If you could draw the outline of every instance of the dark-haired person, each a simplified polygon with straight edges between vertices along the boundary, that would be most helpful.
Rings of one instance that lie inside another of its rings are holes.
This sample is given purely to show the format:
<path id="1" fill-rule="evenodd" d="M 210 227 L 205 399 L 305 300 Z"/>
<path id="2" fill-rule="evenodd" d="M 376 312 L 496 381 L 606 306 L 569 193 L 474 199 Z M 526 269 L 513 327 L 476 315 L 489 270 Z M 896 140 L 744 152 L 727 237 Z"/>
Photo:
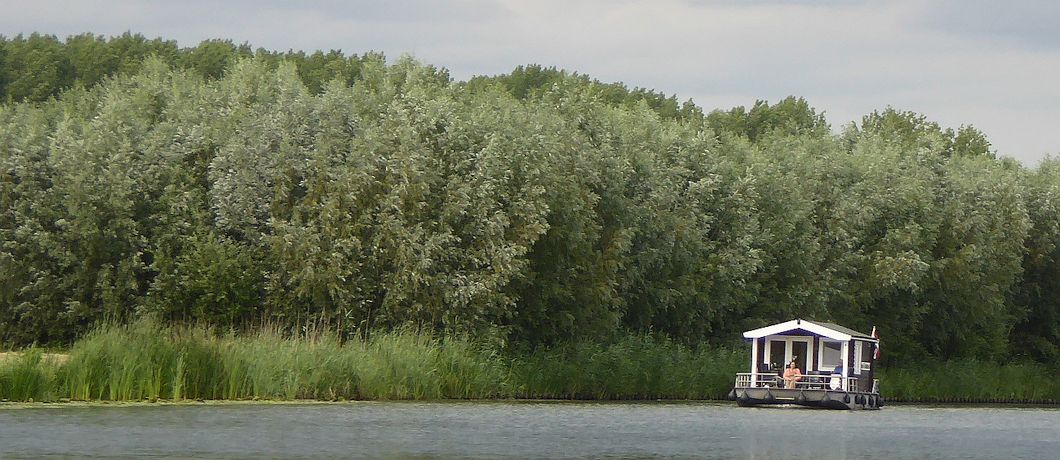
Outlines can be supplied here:
<path id="1" fill-rule="evenodd" d="M 801 380 L 802 376 L 801 372 L 796 363 L 793 359 L 783 373 L 783 378 L 785 381 L 786 388 L 793 389 L 796 387 L 796 382 Z"/>

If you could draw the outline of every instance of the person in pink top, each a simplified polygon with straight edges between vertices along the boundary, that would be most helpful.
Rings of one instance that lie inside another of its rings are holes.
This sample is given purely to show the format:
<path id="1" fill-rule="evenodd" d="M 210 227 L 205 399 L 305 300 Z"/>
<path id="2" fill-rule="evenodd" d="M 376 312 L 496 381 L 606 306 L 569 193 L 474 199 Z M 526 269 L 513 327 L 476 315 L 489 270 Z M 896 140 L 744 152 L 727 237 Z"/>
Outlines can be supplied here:
<path id="1" fill-rule="evenodd" d="M 802 379 L 802 375 L 800 370 L 797 366 L 795 361 L 793 360 L 784 371 L 783 378 L 785 380 L 785 384 L 786 388 L 793 389 L 796 387 L 796 382 Z"/>

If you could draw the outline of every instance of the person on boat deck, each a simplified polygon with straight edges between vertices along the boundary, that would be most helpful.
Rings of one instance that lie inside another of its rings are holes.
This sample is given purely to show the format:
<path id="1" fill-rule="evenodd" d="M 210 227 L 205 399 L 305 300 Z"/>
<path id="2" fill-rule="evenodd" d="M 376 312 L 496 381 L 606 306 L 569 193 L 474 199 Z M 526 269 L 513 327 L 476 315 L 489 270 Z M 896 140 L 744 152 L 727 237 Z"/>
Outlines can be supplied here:
<path id="1" fill-rule="evenodd" d="M 837 363 L 831 374 L 831 377 L 829 383 L 829 387 L 833 390 L 837 390 L 841 388 L 841 378 L 843 371 L 843 362 L 841 358 Z"/>
<path id="2" fill-rule="evenodd" d="M 832 374 L 837 374 L 842 375 L 843 371 L 843 361 L 840 359 L 835 367 L 832 372 Z"/>
<path id="3" fill-rule="evenodd" d="M 786 388 L 794 389 L 798 380 L 801 380 L 802 376 L 800 369 L 797 366 L 796 362 L 793 360 L 784 372 L 783 379 L 785 380 Z"/>

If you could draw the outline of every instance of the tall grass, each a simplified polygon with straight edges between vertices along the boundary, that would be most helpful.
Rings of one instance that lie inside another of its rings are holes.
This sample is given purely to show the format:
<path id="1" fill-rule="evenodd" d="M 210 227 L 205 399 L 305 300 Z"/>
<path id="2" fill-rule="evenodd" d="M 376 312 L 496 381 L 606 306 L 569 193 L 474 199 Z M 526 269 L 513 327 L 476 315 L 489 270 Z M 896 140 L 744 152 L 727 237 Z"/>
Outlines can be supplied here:
<path id="1" fill-rule="evenodd" d="M 512 365 L 517 396 L 541 398 L 588 399 L 719 399 L 724 397 L 732 387 L 735 373 L 746 367 L 745 353 L 705 347 L 694 350 L 668 340 L 643 336 L 629 336 L 613 344 L 577 343 L 534 352 L 523 358 L 515 358 Z"/>
<path id="2" fill-rule="evenodd" d="M 153 400 L 172 395 L 173 381 L 173 371 L 179 355 L 179 343 L 153 322 L 141 321 L 128 326 L 116 326 L 97 329 L 78 342 L 70 351 L 69 359 L 57 369 L 67 397 L 77 400 Z"/>
<path id="3" fill-rule="evenodd" d="M 1036 363 L 1017 363 L 997 364 L 971 359 L 949 361 L 927 361 L 900 368 L 882 369 L 877 375 L 881 382 L 881 392 L 885 398 L 895 401 L 920 402 L 1060 402 L 1060 376 L 1057 371 Z"/>
<path id="4" fill-rule="evenodd" d="M 219 335 L 206 328 L 180 328 L 164 327 L 150 321 L 141 321 L 131 325 L 104 327 L 90 334 L 74 345 L 66 363 L 57 369 L 60 394 L 73 400 L 240 399 L 419 399 L 504 397 L 510 394 L 507 363 L 496 354 L 464 339 L 443 340 L 429 334 L 408 330 L 374 334 L 369 342 L 341 342 L 334 334 L 312 331 L 292 335 L 274 327 L 265 327 L 249 335 Z"/>
<path id="5" fill-rule="evenodd" d="M 0 365 L 0 398 L 17 401 L 46 401 L 54 399 L 55 387 L 55 368 L 49 362 L 42 359 L 42 353 L 36 349 L 29 349 L 18 358 Z"/>
<path id="6" fill-rule="evenodd" d="M 707 347 L 692 348 L 660 337 L 630 335 L 610 344 L 579 342 L 530 351 L 501 353 L 463 337 L 442 338 L 411 329 L 372 334 L 370 340 L 344 342 L 332 333 L 317 331 L 290 332 L 267 326 L 250 335 L 220 334 L 205 327 L 169 327 L 147 320 L 127 325 L 102 327 L 82 338 L 70 350 L 66 361 L 44 358 L 39 350 L 29 349 L 15 359 L 0 360 L 0 399 L 17 401 L 94 400 L 272 399 L 276 400 L 549 398 L 574 399 L 723 399 L 731 388 L 735 373 L 746 369 L 747 351 Z M 994 364 L 975 361 L 929 362 L 898 369 L 884 369 L 879 372 L 885 397 L 894 400 L 933 402 L 966 401 L 988 402 L 997 401 L 1055 402 L 1060 399 L 1060 383 L 1056 371 L 1036 364 Z"/>

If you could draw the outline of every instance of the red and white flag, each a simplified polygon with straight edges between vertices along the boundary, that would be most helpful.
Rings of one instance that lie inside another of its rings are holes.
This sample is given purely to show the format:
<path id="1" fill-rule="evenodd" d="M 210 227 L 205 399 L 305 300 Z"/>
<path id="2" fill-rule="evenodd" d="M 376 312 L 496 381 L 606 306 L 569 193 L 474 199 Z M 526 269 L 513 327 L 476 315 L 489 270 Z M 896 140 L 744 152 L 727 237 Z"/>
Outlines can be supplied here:
<path id="1" fill-rule="evenodd" d="M 877 340 L 875 347 L 874 355 L 873 360 L 879 360 L 880 350 L 879 337 L 875 326 L 873 326 L 870 336 Z"/>

